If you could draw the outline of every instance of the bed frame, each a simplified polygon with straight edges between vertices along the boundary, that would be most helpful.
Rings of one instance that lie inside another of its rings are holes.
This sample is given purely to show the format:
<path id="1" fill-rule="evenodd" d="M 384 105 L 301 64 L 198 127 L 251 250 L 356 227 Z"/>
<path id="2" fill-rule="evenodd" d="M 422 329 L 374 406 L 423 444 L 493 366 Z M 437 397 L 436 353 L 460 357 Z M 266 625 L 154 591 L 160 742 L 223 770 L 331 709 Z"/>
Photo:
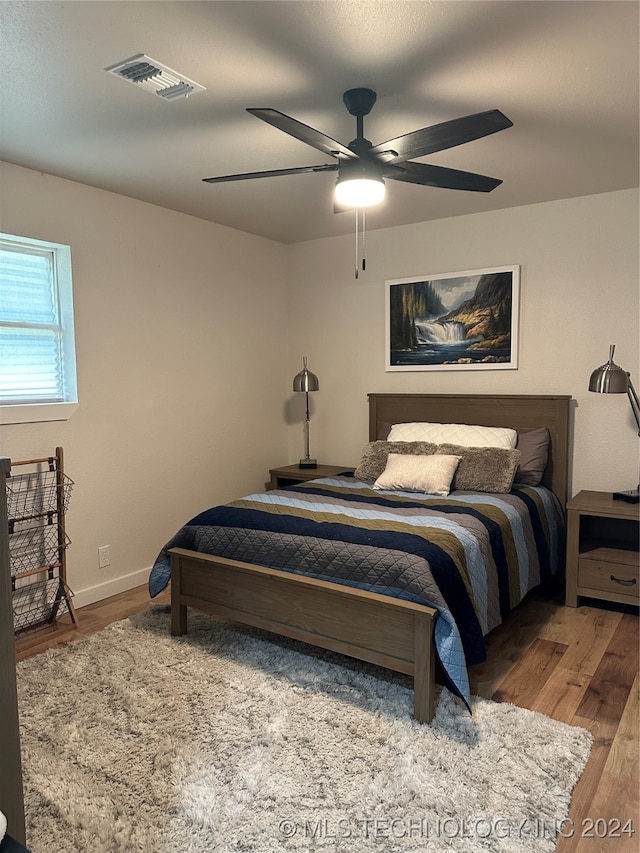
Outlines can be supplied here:
<path id="1" fill-rule="evenodd" d="M 245 624 L 413 676 L 414 682 L 414 718 L 421 722 L 430 722 L 435 711 L 435 662 L 433 632 L 437 612 L 433 608 L 383 596 L 358 589 L 228 559 L 180 549 L 171 549 L 171 589 L 172 635 L 184 635 L 187 631 L 187 607 L 193 607 L 225 620 Z M 548 427 L 551 437 L 551 451 L 542 484 L 552 489 L 564 505 L 567 497 L 568 475 L 569 396 L 521 395 L 471 395 L 369 394 L 369 441 L 385 434 L 385 424 L 415 421 L 447 422 L 511 427 L 522 433 L 540 427 Z"/>

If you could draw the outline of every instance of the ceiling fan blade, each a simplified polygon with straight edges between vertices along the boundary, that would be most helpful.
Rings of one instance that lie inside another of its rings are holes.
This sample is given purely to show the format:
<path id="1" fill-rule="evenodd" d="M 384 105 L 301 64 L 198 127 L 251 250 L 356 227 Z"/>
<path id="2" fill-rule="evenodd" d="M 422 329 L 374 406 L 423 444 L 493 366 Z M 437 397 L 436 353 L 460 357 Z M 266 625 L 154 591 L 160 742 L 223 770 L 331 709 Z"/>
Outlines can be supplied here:
<path id="1" fill-rule="evenodd" d="M 277 176 L 298 174 L 314 172 L 337 171 L 340 166 L 337 164 L 326 164 L 315 166 L 297 167 L 286 169 L 252 172 L 201 179 L 205 182 L 212 183 L 219 183 L 252 179 Z"/>
<path id="2" fill-rule="evenodd" d="M 502 183 L 502 180 L 469 172 L 426 164 L 408 162 L 399 167 L 392 166 L 382 170 L 385 178 L 417 184 L 441 188 L 479 192 L 490 192 Z"/>
<path id="3" fill-rule="evenodd" d="M 288 134 L 326 154 L 337 158 L 346 159 L 357 158 L 357 154 L 346 146 L 334 140 L 322 133 L 274 109 L 266 108 L 247 108 L 248 112 Z"/>
<path id="4" fill-rule="evenodd" d="M 396 151 L 396 156 L 392 162 L 401 162 L 427 155 L 471 141 L 511 127 L 513 123 L 503 113 L 496 109 L 452 120 L 417 130 L 375 146 L 368 153 L 374 156 L 390 151 Z"/>

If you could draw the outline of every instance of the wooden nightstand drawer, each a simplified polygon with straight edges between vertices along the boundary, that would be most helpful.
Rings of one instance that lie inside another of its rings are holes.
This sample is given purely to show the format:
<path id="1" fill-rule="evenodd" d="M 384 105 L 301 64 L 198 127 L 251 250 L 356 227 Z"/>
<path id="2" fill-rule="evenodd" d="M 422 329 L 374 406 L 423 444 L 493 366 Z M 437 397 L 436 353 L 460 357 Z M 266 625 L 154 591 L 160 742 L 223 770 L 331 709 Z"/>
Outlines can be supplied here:
<path id="1" fill-rule="evenodd" d="M 567 503 L 566 605 L 577 607 L 580 597 L 630 604 L 637 607 L 640 602 L 639 552 L 640 530 L 640 505 L 614 500 L 611 493 L 591 491 L 582 491 Z"/>
<path id="2" fill-rule="evenodd" d="M 578 562 L 578 588 L 604 592 L 607 595 L 611 593 L 627 596 L 638 600 L 639 596 L 640 576 L 640 568 L 638 562 L 638 552 L 602 547 L 593 550 L 581 555 Z"/>

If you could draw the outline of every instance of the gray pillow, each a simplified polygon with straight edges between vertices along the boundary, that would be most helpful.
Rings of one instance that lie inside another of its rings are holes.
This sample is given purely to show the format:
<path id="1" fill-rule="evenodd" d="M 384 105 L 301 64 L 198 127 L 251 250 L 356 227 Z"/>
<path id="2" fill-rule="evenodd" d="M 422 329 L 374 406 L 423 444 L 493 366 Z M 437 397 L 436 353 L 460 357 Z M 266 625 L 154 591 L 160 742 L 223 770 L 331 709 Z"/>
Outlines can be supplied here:
<path id="1" fill-rule="evenodd" d="M 521 453 L 521 459 L 516 473 L 514 482 L 525 485 L 536 486 L 540 484 L 548 459 L 550 436 L 548 428 L 544 427 L 519 434 L 516 447 Z"/>
<path id="2" fill-rule="evenodd" d="M 359 466 L 354 470 L 354 477 L 359 480 L 370 484 L 374 483 L 386 468 L 389 453 L 408 455 L 434 455 L 437 445 L 426 442 L 391 442 L 379 440 L 371 442 L 365 446 Z"/>
<path id="3" fill-rule="evenodd" d="M 491 447 L 466 447 L 449 444 L 439 444 L 436 450 L 436 454 L 454 455 L 462 457 L 454 475 L 452 489 L 497 493 L 507 493 L 511 491 L 512 486 L 520 458 L 520 450 Z"/>

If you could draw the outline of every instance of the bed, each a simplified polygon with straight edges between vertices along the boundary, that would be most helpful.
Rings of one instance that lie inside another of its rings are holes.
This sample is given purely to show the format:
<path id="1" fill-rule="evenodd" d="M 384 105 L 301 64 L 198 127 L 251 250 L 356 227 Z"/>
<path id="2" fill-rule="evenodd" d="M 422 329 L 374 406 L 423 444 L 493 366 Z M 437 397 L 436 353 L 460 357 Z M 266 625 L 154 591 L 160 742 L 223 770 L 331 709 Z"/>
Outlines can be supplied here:
<path id="1" fill-rule="evenodd" d="M 391 424 L 432 423 L 511 428 L 521 436 L 542 430 L 548 431 L 548 452 L 538 486 L 515 483 L 507 495 L 456 489 L 447 496 L 420 494 L 413 491 L 377 489 L 352 476 L 321 479 L 257 495 L 204 511 L 177 532 L 159 554 L 150 574 L 150 592 L 153 597 L 171 580 L 172 635 L 186 634 L 188 607 L 304 642 L 412 676 L 414 684 L 414 718 L 428 723 L 434 715 L 436 660 L 440 679 L 468 704 L 464 683 L 467 667 L 482 659 L 483 638 L 535 585 L 562 568 L 565 506 L 568 482 L 569 395 L 503 395 L 369 394 L 369 448 L 382 444 Z M 368 572 L 382 553 L 394 575 L 379 581 L 353 571 L 355 549 Z M 289 550 L 274 557 L 260 539 L 287 541 Z M 320 563 L 316 556 L 318 542 L 323 543 Z M 417 587 L 415 561 L 422 567 Z M 488 577 L 491 589 L 481 589 Z M 431 533 L 426 537 L 423 522 Z"/>

